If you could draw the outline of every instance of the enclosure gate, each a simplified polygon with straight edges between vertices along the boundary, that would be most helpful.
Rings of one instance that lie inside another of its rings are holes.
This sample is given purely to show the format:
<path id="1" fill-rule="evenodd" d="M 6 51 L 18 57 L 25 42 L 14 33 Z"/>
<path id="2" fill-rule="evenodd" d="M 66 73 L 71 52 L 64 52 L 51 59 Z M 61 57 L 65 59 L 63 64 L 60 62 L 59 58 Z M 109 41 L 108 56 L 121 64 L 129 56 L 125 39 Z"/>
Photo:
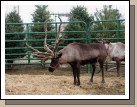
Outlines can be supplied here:
<path id="1" fill-rule="evenodd" d="M 92 21 L 87 27 L 87 24 L 86 23 L 82 21 L 68 22 L 62 22 L 62 24 L 74 24 L 72 25 L 81 24 L 83 26 L 83 30 L 71 31 L 61 31 L 62 36 L 66 39 L 63 41 L 71 41 L 69 42 L 77 41 L 81 41 L 81 40 L 85 43 L 92 43 L 97 39 L 93 37 L 94 33 L 99 34 L 107 32 L 115 32 L 117 33 L 117 37 L 113 38 L 107 37 L 109 38 L 102 38 L 105 39 L 120 41 L 125 39 L 124 37 L 122 38 L 119 36 L 122 34 L 120 33 L 125 31 L 123 28 L 122 31 L 120 26 L 122 21 L 126 21 L 124 20 L 105 20 L 101 21 Z M 37 25 L 43 25 L 44 27 L 44 22 L 40 22 L 36 23 L 37 22 L 33 23 L 7 23 L 6 22 L 5 27 L 12 26 L 24 25 L 25 29 L 25 31 L 23 32 L 5 32 L 5 39 L 7 35 L 13 36 L 17 35 L 24 36 L 24 38 L 23 40 L 15 39 L 12 40 L 8 39 L 5 40 L 5 43 L 8 43 L 13 42 L 11 43 L 21 42 L 25 44 L 27 42 L 29 44 L 33 42 L 44 42 L 45 32 L 32 32 L 30 29 L 30 27 L 36 24 Z M 32 58 L 31 55 L 32 51 L 25 45 L 21 47 L 5 47 L 5 51 L 8 50 L 16 50 L 25 49 L 26 51 L 26 53 L 5 53 L 5 61 L 11 60 L 15 61 L 14 62 L 14 63 L 5 63 L 6 67 L 8 65 L 24 65 L 41 64 L 48 64 L 51 62 L 39 62 L 40 60 L 36 58 Z M 99 23 L 101 22 L 103 23 L 112 22 L 110 23 L 115 22 L 117 23 L 117 29 L 113 30 L 106 30 L 102 29 L 98 30 L 93 30 L 93 28 L 92 27 L 96 24 L 94 23 Z M 47 41 L 55 41 L 55 39 L 57 35 L 57 31 L 58 25 L 61 23 L 57 22 L 47 22 L 47 24 L 51 24 L 55 25 L 55 27 L 54 31 L 48 31 L 47 34 L 53 34 L 54 36 L 54 38 L 47 38 Z M 77 37 L 75 38 L 65 38 L 64 34 L 74 34 L 77 33 L 86 35 L 82 38 Z M 43 35 L 43 39 L 34 39 L 30 38 L 30 35 L 34 35 L 35 34 L 39 34 Z M 14 55 L 18 56 L 21 55 L 26 57 L 20 58 L 6 58 L 6 56 L 14 56 Z M 45 47 L 41 46 L 38 46 L 33 48 L 37 49 L 42 49 Z M 63 48 L 65 46 L 59 46 L 58 49 L 59 50 Z M 88 64 L 86 67 L 86 72 L 88 72 Z M 90 71 L 92 71 L 92 67 L 90 67 Z"/>

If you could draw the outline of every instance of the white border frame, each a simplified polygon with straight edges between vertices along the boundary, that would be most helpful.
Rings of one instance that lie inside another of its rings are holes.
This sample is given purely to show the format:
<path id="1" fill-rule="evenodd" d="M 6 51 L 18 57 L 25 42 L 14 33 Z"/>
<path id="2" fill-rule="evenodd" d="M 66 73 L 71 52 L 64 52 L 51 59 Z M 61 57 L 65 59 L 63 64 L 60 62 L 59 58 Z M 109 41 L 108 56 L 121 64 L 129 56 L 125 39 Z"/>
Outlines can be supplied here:
<path id="1" fill-rule="evenodd" d="M 29 1 L 2 1 L 1 4 L 2 13 L 1 14 L 2 18 L 1 19 L 1 51 L 2 49 L 1 58 L 2 58 L 1 61 L 1 99 L 129 99 L 129 1 L 94 1 L 81 1 L 77 2 L 73 1 L 63 1 L 65 2 L 59 1 L 37 1 L 33 2 Z M 125 5 L 125 47 L 126 45 L 125 52 L 126 50 L 125 58 L 126 56 L 125 65 L 125 95 L 90 95 L 5 95 L 5 60 L 5 25 L 5 5 L 10 5 L 8 4 L 13 5 L 36 5 L 34 4 L 41 5 L 45 4 L 48 5 L 58 4 L 61 5 L 75 5 L 73 4 L 80 5 L 86 5 L 93 4 L 90 6 L 95 5 Z"/>

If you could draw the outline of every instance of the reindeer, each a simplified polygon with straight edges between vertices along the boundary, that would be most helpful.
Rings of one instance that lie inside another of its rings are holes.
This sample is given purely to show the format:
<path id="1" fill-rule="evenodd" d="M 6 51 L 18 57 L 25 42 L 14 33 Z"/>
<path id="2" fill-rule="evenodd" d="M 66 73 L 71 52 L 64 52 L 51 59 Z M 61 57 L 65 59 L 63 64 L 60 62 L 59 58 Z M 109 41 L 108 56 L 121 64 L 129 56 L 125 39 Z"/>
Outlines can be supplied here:
<path id="1" fill-rule="evenodd" d="M 110 40 L 105 40 L 101 39 L 101 41 L 97 41 L 104 44 L 107 50 L 108 54 L 110 60 L 115 61 L 116 61 L 117 69 L 117 77 L 120 77 L 120 67 L 121 61 L 125 61 L 125 44 L 124 44 L 120 42 L 115 43 L 111 43 Z"/>
<path id="2" fill-rule="evenodd" d="M 61 64 L 70 64 L 70 65 L 72 68 L 74 79 L 74 85 L 79 86 L 80 86 L 80 65 L 91 64 L 92 64 L 93 70 L 90 81 L 88 82 L 92 83 L 93 82 L 93 78 L 96 67 L 96 63 L 99 62 L 102 72 L 102 79 L 101 83 L 105 83 L 104 76 L 104 70 L 103 66 L 107 56 L 107 51 L 104 45 L 99 43 L 86 44 L 74 42 L 69 44 L 65 47 L 59 51 L 57 52 L 55 52 L 59 44 L 62 40 L 60 36 L 60 29 L 62 22 L 60 18 L 59 16 L 60 22 L 60 27 L 59 25 L 58 35 L 53 50 L 49 49 L 47 44 L 46 41 L 47 36 L 45 33 L 44 48 L 47 52 L 40 52 L 37 50 L 28 45 L 26 46 L 28 46 L 35 51 L 35 56 L 39 57 L 41 59 L 46 60 L 50 58 L 51 58 L 51 63 L 48 69 L 51 73 L 52 72 Z M 46 33 L 46 30 L 45 31 Z"/>

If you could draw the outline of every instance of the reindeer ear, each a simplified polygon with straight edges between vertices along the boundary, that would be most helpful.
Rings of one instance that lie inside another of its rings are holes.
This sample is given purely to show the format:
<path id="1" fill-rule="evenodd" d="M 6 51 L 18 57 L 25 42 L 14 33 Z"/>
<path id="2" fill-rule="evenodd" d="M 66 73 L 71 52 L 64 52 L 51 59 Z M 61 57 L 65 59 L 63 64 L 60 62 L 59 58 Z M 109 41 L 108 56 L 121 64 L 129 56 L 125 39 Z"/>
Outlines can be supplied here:
<path id="1" fill-rule="evenodd" d="M 108 44 L 112 41 L 108 40 Z"/>
<path id="2" fill-rule="evenodd" d="M 62 53 L 57 53 L 57 58 L 60 58 L 62 55 Z"/>

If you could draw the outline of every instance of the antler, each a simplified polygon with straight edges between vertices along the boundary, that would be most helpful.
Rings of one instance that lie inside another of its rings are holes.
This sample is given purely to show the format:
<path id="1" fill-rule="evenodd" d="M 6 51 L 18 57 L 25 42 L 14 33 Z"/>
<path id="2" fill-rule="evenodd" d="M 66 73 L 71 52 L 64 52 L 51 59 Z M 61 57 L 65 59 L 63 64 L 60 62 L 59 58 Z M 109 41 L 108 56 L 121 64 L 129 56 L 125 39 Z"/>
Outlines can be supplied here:
<path id="1" fill-rule="evenodd" d="M 59 34 L 60 36 L 60 30 L 62 22 L 61 18 L 59 16 L 58 18 L 60 19 L 60 23 L 57 37 L 55 42 L 55 46 L 54 46 L 52 51 L 48 46 L 49 45 L 50 47 L 49 43 L 48 45 L 46 41 L 47 39 L 47 20 L 45 20 L 44 28 L 45 32 L 44 45 L 44 50 L 45 48 L 46 52 L 40 52 L 39 50 L 35 49 L 34 48 L 30 46 L 26 43 L 27 46 L 34 51 L 32 54 L 33 56 L 38 57 L 41 61 L 45 61 L 52 57 L 57 57 L 55 55 L 55 51 L 57 48 L 59 44 L 59 43 L 64 39 L 60 38 Z"/>
<path id="2" fill-rule="evenodd" d="M 58 34 L 56 39 L 54 48 L 53 49 L 54 57 L 55 55 L 55 51 L 57 48 L 60 42 L 63 41 L 63 38 L 60 38 L 60 32 L 62 21 L 60 17 L 58 15 L 59 20 L 60 18 L 60 23 L 58 31 Z"/>
<path id="3" fill-rule="evenodd" d="M 99 41 L 96 37 L 97 42 L 99 43 L 103 43 L 104 42 L 103 38 L 99 38 L 102 40 Z"/>
<path id="4" fill-rule="evenodd" d="M 103 38 L 99 38 L 102 40 L 98 41 L 100 43 L 104 43 L 102 44 L 108 43 L 109 45 L 110 41 L 111 40 L 103 40 Z"/>
<path id="5" fill-rule="evenodd" d="M 44 48 L 49 54 L 50 52 L 52 56 L 53 55 L 53 51 L 49 49 L 47 45 L 48 45 L 46 41 L 47 39 L 47 23 L 46 22 L 47 22 L 46 20 L 44 26 L 45 34 L 44 44 Z"/>
<path id="6" fill-rule="evenodd" d="M 29 45 L 28 44 L 26 41 L 26 45 L 35 52 L 32 53 L 32 54 L 34 57 L 38 57 L 39 59 L 43 61 L 44 59 L 44 61 L 48 60 L 52 55 L 53 57 L 53 53 L 47 46 L 46 40 L 47 38 L 47 25 L 45 24 L 44 26 L 45 30 L 45 34 L 44 45 L 44 50 L 45 48 L 46 52 L 40 52 L 39 50 L 35 49 Z M 45 20 L 45 22 L 46 22 L 46 21 Z"/>

